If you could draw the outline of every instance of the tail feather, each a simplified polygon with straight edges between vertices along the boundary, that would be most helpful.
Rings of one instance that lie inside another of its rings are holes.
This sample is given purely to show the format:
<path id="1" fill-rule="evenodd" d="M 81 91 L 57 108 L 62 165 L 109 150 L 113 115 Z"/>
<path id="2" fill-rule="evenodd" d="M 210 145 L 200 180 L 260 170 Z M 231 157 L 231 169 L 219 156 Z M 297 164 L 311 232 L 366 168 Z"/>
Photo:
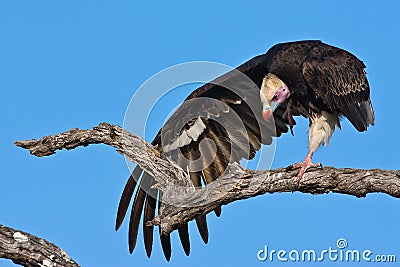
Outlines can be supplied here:
<path id="1" fill-rule="evenodd" d="M 366 131 L 368 126 L 370 125 L 374 125 L 375 124 L 375 120 L 373 108 L 370 100 L 368 99 L 369 100 L 359 103 L 355 103 L 345 106 L 341 108 L 343 113 L 349 120 L 358 131 L 363 132 L 361 131 Z"/>

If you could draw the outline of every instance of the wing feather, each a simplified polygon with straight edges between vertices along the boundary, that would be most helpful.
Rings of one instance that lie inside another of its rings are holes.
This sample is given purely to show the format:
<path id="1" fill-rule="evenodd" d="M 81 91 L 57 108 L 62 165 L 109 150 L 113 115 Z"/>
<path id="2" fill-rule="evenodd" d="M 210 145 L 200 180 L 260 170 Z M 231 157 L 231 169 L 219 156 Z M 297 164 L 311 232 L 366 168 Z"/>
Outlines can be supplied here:
<path id="1" fill-rule="evenodd" d="M 313 54 L 304 61 L 302 68 L 303 77 L 318 98 L 322 99 L 325 104 L 332 110 L 344 115 L 355 126 L 358 131 L 365 131 L 370 124 L 374 125 L 374 114 L 370 99 L 370 90 L 363 62 L 349 52 L 332 46 L 325 45 L 314 48 Z"/>
<path id="2" fill-rule="evenodd" d="M 152 250 L 153 238 L 153 231 L 154 227 L 153 225 L 149 226 L 146 225 L 147 222 L 152 220 L 153 219 L 155 215 L 156 205 L 156 200 L 158 191 L 154 188 L 150 188 L 149 190 L 149 194 L 146 195 L 145 208 L 144 207 L 143 229 L 143 234 L 146 253 L 149 258 L 150 258 Z M 154 178 L 150 176 L 150 184 L 153 185 L 154 183 Z"/>
<path id="3" fill-rule="evenodd" d="M 143 206 L 146 195 L 146 193 L 150 186 L 150 178 L 148 174 L 144 173 L 140 182 L 140 184 L 132 206 L 132 209 L 130 219 L 128 236 L 129 244 L 129 249 L 130 253 L 132 253 L 136 245 L 138 229 L 141 215 L 142 214 Z"/>
<path id="4" fill-rule="evenodd" d="M 256 57 L 243 64 L 236 69 L 197 89 L 190 94 L 184 103 L 171 117 L 156 136 L 152 144 L 158 147 L 159 151 L 166 154 L 177 163 L 182 162 L 182 153 L 188 159 L 200 158 L 207 159 L 210 150 L 216 149 L 216 159 L 208 159 L 212 163 L 200 170 L 189 170 L 190 177 L 195 187 L 202 187 L 201 178 L 205 184 L 210 183 L 222 175 L 230 162 L 239 161 L 243 158 L 249 159 L 253 157 L 262 144 L 271 144 L 273 136 L 277 136 L 289 130 L 281 117 L 275 117 L 275 124 L 267 124 L 261 120 L 261 108 L 259 96 L 259 88 L 266 73 L 268 57 L 264 54 Z M 151 255 L 153 239 L 153 227 L 146 226 L 146 222 L 152 220 L 156 214 L 155 205 L 158 199 L 158 210 L 162 199 L 162 193 L 150 188 L 154 182 L 154 178 L 136 167 L 129 179 L 122 194 L 117 214 L 116 229 L 121 225 L 136 187 L 138 179 L 142 176 L 133 203 L 130 217 L 129 230 L 129 246 L 131 253 L 135 247 L 141 214 L 144 209 L 143 224 L 144 241 L 147 255 Z M 200 215 L 195 219 L 198 230 L 204 242 L 208 242 L 208 229 L 206 215 Z M 189 255 L 190 249 L 188 226 L 186 224 L 179 227 L 178 231 L 184 251 Z M 160 234 L 161 245 L 166 259 L 169 260 L 171 256 L 171 246 L 170 235 Z M 240 119 L 242 127 L 238 127 L 231 116 L 236 116 L 236 121 Z M 202 148 L 200 144 L 207 139 L 213 143 L 212 147 L 206 143 Z M 215 208 L 215 213 L 218 217 L 221 212 L 221 207 Z M 180 166 L 186 169 L 193 166 Z M 194 124 L 195 128 L 191 128 Z"/>
<path id="5" fill-rule="evenodd" d="M 121 225 L 123 221 L 130 203 L 133 193 L 135 189 L 140 176 L 142 173 L 142 169 L 138 166 L 136 166 L 134 170 L 131 174 L 125 186 L 119 203 L 116 220 L 116 230 L 118 230 Z"/>
<path id="6" fill-rule="evenodd" d="M 190 242 L 188 228 L 188 223 L 181 224 L 183 225 L 178 226 L 178 231 L 181 243 L 185 253 L 188 256 L 190 253 Z"/>

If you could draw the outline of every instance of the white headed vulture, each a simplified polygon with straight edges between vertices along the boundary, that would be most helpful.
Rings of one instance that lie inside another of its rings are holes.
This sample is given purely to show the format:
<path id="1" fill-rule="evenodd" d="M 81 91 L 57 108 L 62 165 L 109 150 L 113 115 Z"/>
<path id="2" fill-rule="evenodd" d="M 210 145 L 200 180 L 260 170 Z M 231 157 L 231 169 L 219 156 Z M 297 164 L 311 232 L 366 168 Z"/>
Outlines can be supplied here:
<path id="1" fill-rule="evenodd" d="M 374 125 L 374 114 L 370 99 L 370 91 L 363 62 L 349 52 L 317 40 L 284 43 L 275 45 L 264 54 L 257 56 L 231 71 L 193 91 L 178 110 L 170 117 L 153 141 L 153 145 L 188 172 L 195 187 L 200 187 L 213 181 L 225 173 L 228 163 L 240 161 L 242 158 L 251 159 L 262 144 L 269 145 L 273 138 L 292 130 L 295 123 L 293 116 L 302 116 L 309 119 L 309 151 L 304 161 L 291 165 L 301 169 L 297 177 L 298 183 L 308 167 L 320 165 L 312 163 L 312 155 L 321 144 L 327 145 L 336 127 L 340 127 L 340 117 L 346 117 L 358 131 L 365 131 L 369 125 Z M 136 193 L 133 201 L 129 225 L 129 252 L 134 250 L 138 233 L 139 223 L 143 213 L 143 234 L 147 256 L 151 255 L 153 239 L 153 226 L 147 226 L 146 222 L 153 220 L 162 197 L 162 193 L 150 187 L 154 184 L 154 178 L 137 166 L 130 176 L 122 194 L 117 213 L 116 229 L 120 228 L 136 188 Z M 190 251 L 188 224 L 177 227 L 184 251 L 188 255 Z M 208 242 L 208 229 L 205 215 L 201 215 L 196 218 L 197 227 L 204 242 Z M 171 254 L 170 235 L 159 234 L 165 258 L 169 261 Z M 214 211 L 219 216 L 222 209 L 218 208 Z"/>

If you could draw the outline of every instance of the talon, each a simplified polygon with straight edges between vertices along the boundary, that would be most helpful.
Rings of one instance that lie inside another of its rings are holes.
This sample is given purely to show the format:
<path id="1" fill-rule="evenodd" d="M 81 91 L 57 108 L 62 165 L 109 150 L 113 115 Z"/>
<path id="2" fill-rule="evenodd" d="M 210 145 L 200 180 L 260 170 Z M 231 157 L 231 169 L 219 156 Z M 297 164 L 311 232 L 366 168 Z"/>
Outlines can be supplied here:
<path id="1" fill-rule="evenodd" d="M 299 163 L 295 163 L 288 166 L 287 166 L 285 170 L 288 171 L 290 171 L 300 168 L 302 163 L 301 162 Z"/>
<path id="2" fill-rule="evenodd" d="M 322 164 L 320 163 L 313 163 L 312 160 L 312 154 L 313 153 L 309 152 L 304 160 L 304 161 L 297 163 L 291 164 L 293 165 L 288 166 L 289 170 L 298 169 L 296 168 L 301 168 L 296 178 L 295 182 L 299 185 L 300 181 L 302 178 L 305 172 L 310 168 L 318 168 L 318 167 L 322 168 Z"/>
<path id="3" fill-rule="evenodd" d="M 286 173 L 287 172 L 294 170 L 293 164 L 288 166 L 285 168 Z"/>

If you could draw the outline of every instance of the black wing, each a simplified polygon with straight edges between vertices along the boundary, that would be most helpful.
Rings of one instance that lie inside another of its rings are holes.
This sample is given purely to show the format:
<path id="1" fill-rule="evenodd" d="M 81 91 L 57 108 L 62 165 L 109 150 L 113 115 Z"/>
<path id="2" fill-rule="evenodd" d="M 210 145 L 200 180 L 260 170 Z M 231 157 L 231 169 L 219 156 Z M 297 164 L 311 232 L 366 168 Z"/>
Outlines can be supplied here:
<path id="1" fill-rule="evenodd" d="M 278 136 L 288 131 L 286 123 L 282 118 L 285 109 L 280 107 L 274 112 L 275 123 L 265 123 L 261 117 L 261 106 L 259 91 L 263 77 L 267 74 L 266 61 L 266 55 L 261 55 L 250 60 L 237 68 L 192 92 L 181 107 L 174 113 L 160 131 L 152 143 L 181 166 L 184 170 L 188 170 L 193 183 L 197 187 L 210 183 L 225 173 L 228 163 L 243 159 L 251 159 L 262 144 L 270 144 L 273 136 Z M 153 226 L 145 226 L 146 222 L 152 220 L 156 214 L 156 202 L 161 199 L 161 193 L 154 189 L 149 189 L 154 182 L 154 178 L 142 171 L 140 167 L 136 167 L 125 186 L 118 208 L 116 223 L 116 230 L 121 226 L 137 184 L 140 184 L 135 196 L 132 207 L 129 226 L 129 248 L 131 253 L 135 248 L 140 219 L 142 211 L 144 215 L 143 223 L 144 241 L 147 254 L 150 258 L 153 239 Z M 179 226 L 178 230 L 182 245 L 186 254 L 190 253 L 190 246 L 187 224 Z M 196 223 L 202 238 L 207 244 L 208 234 L 206 215 L 196 217 Z M 171 255 L 171 246 L 169 236 L 161 235 L 161 242 L 165 257 L 169 260 Z M 219 208 L 214 211 L 218 217 L 221 212 Z M 198 129 L 196 136 L 194 129 L 194 124 Z"/>
<path id="2" fill-rule="evenodd" d="M 364 68 L 366 66 L 356 57 L 347 51 L 328 45 L 322 44 L 313 48 L 310 55 L 304 62 L 302 68 L 303 77 L 314 92 L 317 97 L 321 98 L 330 109 L 346 116 L 358 131 L 365 131 L 370 124 L 374 125 L 374 114 L 370 99 L 370 89 Z"/>

